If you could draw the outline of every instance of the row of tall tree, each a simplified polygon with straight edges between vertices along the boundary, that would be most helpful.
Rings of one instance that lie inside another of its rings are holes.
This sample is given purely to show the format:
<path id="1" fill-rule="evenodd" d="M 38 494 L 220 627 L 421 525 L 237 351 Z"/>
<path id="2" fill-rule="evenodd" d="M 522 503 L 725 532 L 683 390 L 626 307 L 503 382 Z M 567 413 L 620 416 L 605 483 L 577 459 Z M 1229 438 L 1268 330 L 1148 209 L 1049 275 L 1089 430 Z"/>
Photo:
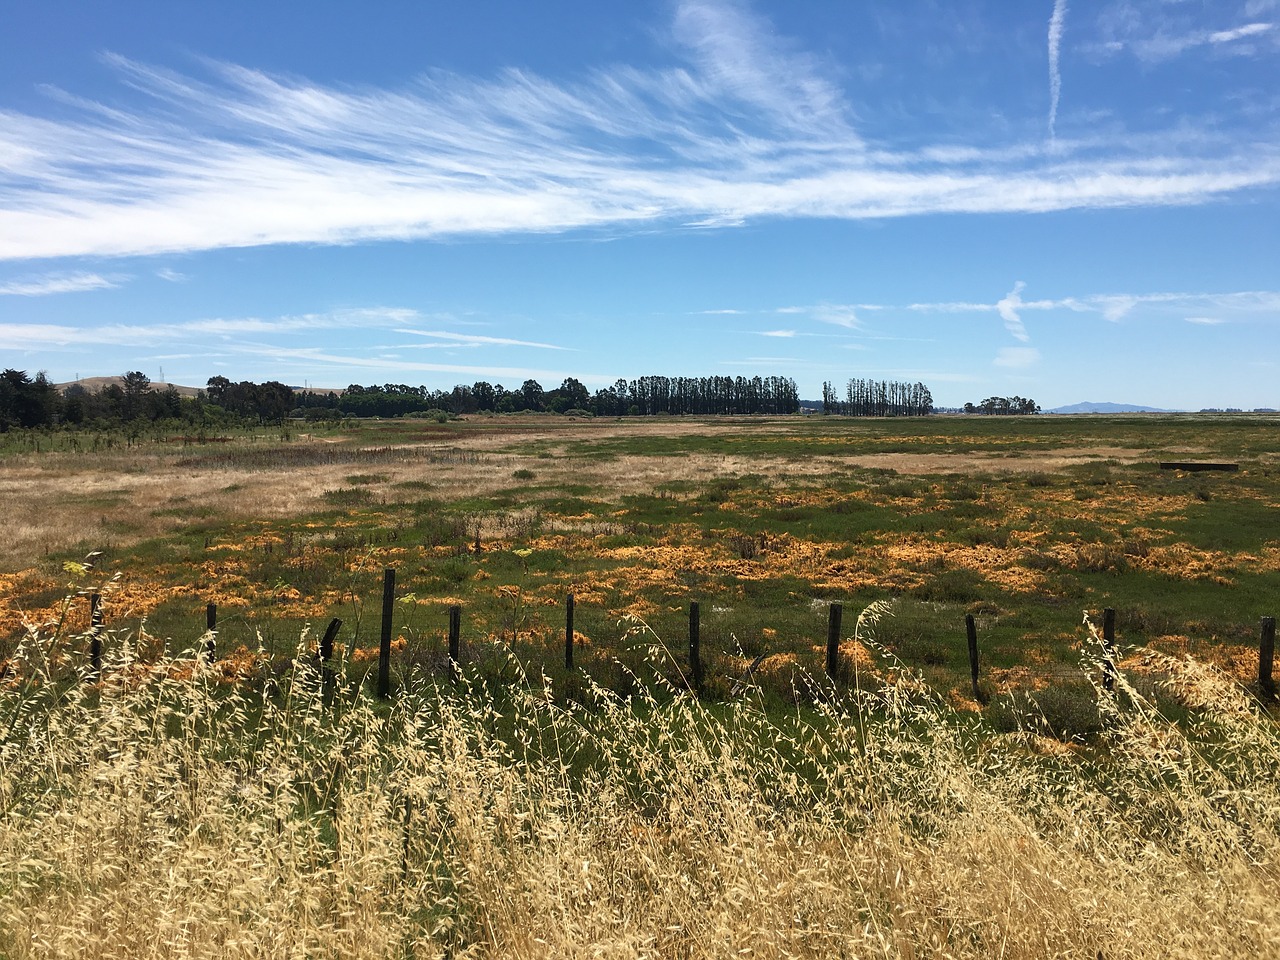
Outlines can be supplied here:
<path id="1" fill-rule="evenodd" d="M 547 390 L 535 379 L 527 380 L 516 390 L 484 381 L 455 386 L 450 392 L 400 384 L 350 385 L 340 394 L 302 393 L 296 399 L 302 409 L 326 408 L 345 415 L 392 417 L 435 409 L 455 414 L 520 412 L 525 411 L 564 413 L 577 410 L 599 416 L 714 414 L 786 414 L 799 412 L 799 395 L 793 379 L 780 377 L 678 377 L 648 376 L 632 380 L 621 379 L 593 394 L 577 378 L 565 378 L 559 387 Z"/>
<path id="2" fill-rule="evenodd" d="M 93 393 L 76 384 L 61 391 L 41 372 L 32 377 L 24 371 L 9 368 L 0 373 L 0 431 L 65 424 L 128 423 L 169 420 L 205 425 L 236 421 L 277 422 L 296 415 L 392 417 L 434 410 L 460 415 L 484 412 L 582 412 L 599 416 L 791 414 L 799 412 L 800 403 L 795 381 L 787 377 L 681 377 L 647 376 L 630 380 L 622 379 L 593 393 L 576 378 L 565 378 L 558 388 L 547 390 L 534 378 L 513 389 L 483 381 L 442 390 L 403 384 L 351 385 L 341 392 L 300 391 L 274 380 L 262 384 L 213 376 L 197 396 L 182 396 L 172 385 L 157 391 L 145 374 L 135 371 Z M 823 413 L 850 416 L 925 416 L 934 410 L 931 392 L 924 384 L 853 378 L 840 395 L 829 381 L 823 384 Z M 965 403 L 964 414 L 1029 415 L 1041 412 L 1034 400 L 1016 396 L 985 398 L 980 404 Z"/>
<path id="3" fill-rule="evenodd" d="M 234 422 L 277 423 L 290 416 L 319 416 L 394 417 L 435 410 L 456 414 L 530 411 L 564 413 L 575 411 L 601 416 L 639 416 L 657 414 L 790 414 L 800 411 L 796 382 L 784 377 L 676 377 L 648 376 L 630 380 L 622 379 L 593 393 L 576 378 L 565 378 L 558 388 L 546 389 L 532 378 L 514 390 L 484 381 L 440 391 L 406 384 L 352 385 L 342 392 L 297 391 L 281 382 L 233 381 L 223 376 L 213 376 L 196 396 L 184 396 L 171 386 L 157 390 L 145 374 L 135 371 L 93 393 L 77 384 L 60 391 L 42 372 L 31 378 L 25 371 L 9 369 L 0 374 L 0 429 L 45 427 L 61 424 L 135 424 L 159 421 L 178 421 L 195 425 L 214 425 Z"/>
<path id="4" fill-rule="evenodd" d="M 793 414 L 800 410 L 799 394 L 794 380 L 778 376 L 749 378 L 740 376 L 684 377 L 647 376 L 631 381 L 617 380 L 613 386 L 597 391 L 592 401 L 596 413 L 606 415 L 694 414 Z"/>
<path id="5" fill-rule="evenodd" d="M 887 417 L 892 416 L 926 416 L 933 410 L 933 398 L 929 389 L 921 382 L 912 383 L 854 378 L 848 381 L 843 397 L 836 391 L 831 382 L 823 382 L 823 413 L 830 415 Z"/>
<path id="6" fill-rule="evenodd" d="M 1011 397 L 990 397 L 985 399 L 978 404 L 966 403 L 963 408 L 963 412 L 967 414 L 1002 415 L 1032 415 L 1041 413 L 1041 407 L 1033 400 L 1015 395 Z"/>

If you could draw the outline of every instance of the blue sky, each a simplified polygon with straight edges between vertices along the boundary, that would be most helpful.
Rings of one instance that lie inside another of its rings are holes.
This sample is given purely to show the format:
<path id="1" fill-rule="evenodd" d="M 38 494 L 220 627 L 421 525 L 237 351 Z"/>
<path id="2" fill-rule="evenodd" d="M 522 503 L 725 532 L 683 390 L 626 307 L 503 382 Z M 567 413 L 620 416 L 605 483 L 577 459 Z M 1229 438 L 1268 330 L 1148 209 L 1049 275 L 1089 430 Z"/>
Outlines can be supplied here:
<path id="1" fill-rule="evenodd" d="M 1280 406 L 1280 0 L 997 0 L 731 1 L 472 0 L 468 3 L 85 2 L 0 0 L 0 363 L 63 380 L 141 370 L 154 379 L 201 386 L 212 375 L 323 386 L 395 382 L 444 388 L 481 379 L 516 387 L 531 376 L 548 388 L 573 375 L 592 388 L 641 375 L 788 375 L 808 398 L 849 376 L 924 381 L 944 406 L 1019 393 L 1048 407 L 1089 399 L 1179 408 Z"/>

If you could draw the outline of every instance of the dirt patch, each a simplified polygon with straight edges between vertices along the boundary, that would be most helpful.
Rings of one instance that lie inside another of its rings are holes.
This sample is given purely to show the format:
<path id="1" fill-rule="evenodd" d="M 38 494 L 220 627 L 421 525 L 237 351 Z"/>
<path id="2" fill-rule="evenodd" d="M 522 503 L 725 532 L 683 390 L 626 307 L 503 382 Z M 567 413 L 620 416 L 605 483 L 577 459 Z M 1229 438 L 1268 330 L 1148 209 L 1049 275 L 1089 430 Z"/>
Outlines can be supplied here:
<path id="1" fill-rule="evenodd" d="M 879 469 L 892 469 L 900 473 L 917 475 L 1056 472 L 1069 467 L 1108 461 L 1130 464 L 1149 460 L 1150 456 L 1144 451 L 1115 447 L 1091 447 L 1087 448 L 1067 448 L 1050 451 L 1031 451 L 1016 454 L 979 452 L 958 454 L 950 453 L 887 453 L 840 458 L 850 466 Z"/>

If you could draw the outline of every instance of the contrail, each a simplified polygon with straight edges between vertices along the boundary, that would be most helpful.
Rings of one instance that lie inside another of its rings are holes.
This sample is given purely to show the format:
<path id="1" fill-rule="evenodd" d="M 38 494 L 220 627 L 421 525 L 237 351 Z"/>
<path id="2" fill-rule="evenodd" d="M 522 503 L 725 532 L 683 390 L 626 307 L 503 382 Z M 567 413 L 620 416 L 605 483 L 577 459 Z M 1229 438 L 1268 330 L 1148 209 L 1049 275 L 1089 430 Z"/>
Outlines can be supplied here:
<path id="1" fill-rule="evenodd" d="M 1059 51 L 1067 7 L 1067 0 L 1055 0 L 1048 31 L 1048 52 L 1050 95 L 1050 108 L 1048 120 L 1049 135 L 1051 140 L 1055 139 L 1055 128 L 1061 88 L 1061 79 L 1059 67 Z"/>

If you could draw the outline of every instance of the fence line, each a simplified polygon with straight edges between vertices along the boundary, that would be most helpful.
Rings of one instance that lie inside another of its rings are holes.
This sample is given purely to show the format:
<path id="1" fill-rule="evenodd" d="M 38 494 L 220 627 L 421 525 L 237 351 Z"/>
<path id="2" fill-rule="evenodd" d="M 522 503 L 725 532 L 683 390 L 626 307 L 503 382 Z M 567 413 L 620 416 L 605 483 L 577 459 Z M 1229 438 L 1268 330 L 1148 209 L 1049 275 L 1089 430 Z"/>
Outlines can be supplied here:
<path id="1" fill-rule="evenodd" d="M 396 575 L 394 567 L 384 569 L 382 614 L 377 672 L 377 694 L 384 699 L 391 696 L 390 661 L 394 613 Z M 700 602 L 691 600 L 688 609 L 688 675 L 690 688 L 700 697 L 705 690 L 705 675 L 701 649 Z M 1261 618 L 1257 683 L 1259 693 L 1268 699 L 1277 697 L 1273 671 L 1275 644 L 1275 617 Z M 840 679 L 840 652 L 843 603 L 836 601 L 829 603 L 824 673 L 834 682 Z M 1102 646 L 1103 689 L 1114 690 L 1117 673 L 1118 651 L 1115 634 L 1116 610 L 1110 607 L 1103 609 Z M 90 678 L 101 677 L 104 623 L 100 593 L 89 594 L 90 608 Z M 455 604 L 448 608 L 447 656 L 450 679 L 456 682 L 461 676 L 461 605 Z M 965 614 L 965 629 L 973 699 L 985 703 L 987 699 L 980 689 L 979 643 L 975 616 Z M 318 646 L 317 661 L 329 689 L 336 675 L 329 665 L 334 656 L 335 639 L 344 621 L 332 618 Z M 566 670 L 574 667 L 574 646 L 575 596 L 566 594 L 564 659 Z M 217 604 L 207 603 L 203 656 L 211 663 L 216 659 Z M 731 689 L 735 692 L 746 684 L 767 655 L 761 653 Z"/>

